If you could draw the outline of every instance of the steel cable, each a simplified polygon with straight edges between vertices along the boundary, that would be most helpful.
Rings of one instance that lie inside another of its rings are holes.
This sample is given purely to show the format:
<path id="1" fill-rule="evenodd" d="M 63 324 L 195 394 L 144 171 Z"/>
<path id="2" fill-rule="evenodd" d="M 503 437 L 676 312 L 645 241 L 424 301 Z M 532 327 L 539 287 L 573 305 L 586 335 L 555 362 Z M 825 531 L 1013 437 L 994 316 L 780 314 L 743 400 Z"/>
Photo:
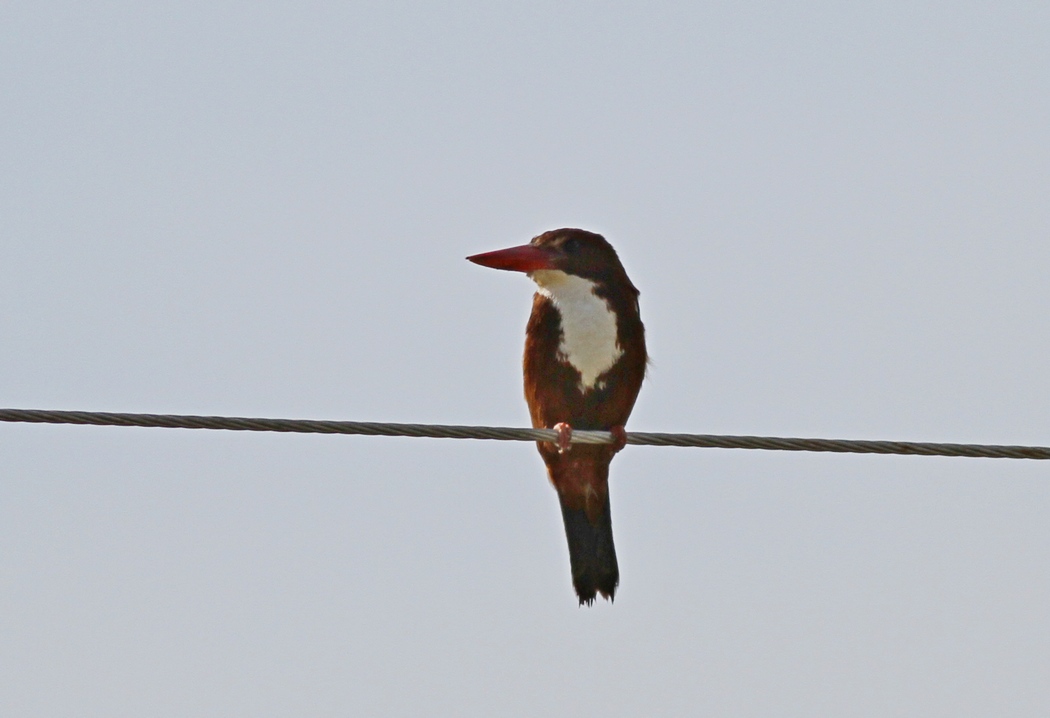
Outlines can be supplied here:
<path id="1" fill-rule="evenodd" d="M 0 422 L 119 426 L 326 434 L 555 442 L 558 436 L 554 430 L 500 427 L 258 418 L 44 410 L 0 409 Z M 820 452 L 1050 460 L 1050 447 L 917 442 L 824 439 L 641 432 L 628 432 L 627 444 L 636 445 Z M 611 432 L 575 430 L 572 435 L 572 443 L 591 444 L 613 443 Z"/>

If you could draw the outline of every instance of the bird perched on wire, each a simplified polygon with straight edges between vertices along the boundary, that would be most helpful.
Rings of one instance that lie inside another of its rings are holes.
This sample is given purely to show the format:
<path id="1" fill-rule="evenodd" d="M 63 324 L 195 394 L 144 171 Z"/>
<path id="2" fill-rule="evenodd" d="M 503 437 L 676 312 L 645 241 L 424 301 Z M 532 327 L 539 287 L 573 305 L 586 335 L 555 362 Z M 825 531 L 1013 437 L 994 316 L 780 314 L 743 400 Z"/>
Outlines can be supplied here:
<path id="1" fill-rule="evenodd" d="M 576 228 L 551 230 L 534 238 L 529 244 L 471 256 L 466 259 L 485 267 L 526 273 L 538 286 L 526 332 L 524 359 L 524 388 L 533 427 L 557 430 L 558 443 L 538 442 L 538 448 L 560 500 L 569 550 L 573 584 L 581 604 L 592 604 L 597 593 L 612 601 L 620 579 L 612 533 L 608 480 L 610 461 L 626 442 L 625 424 L 633 408 L 646 372 L 647 356 L 638 300 L 639 293 L 628 277 L 613 247 L 600 235 Z M 571 444 L 572 429 L 612 431 L 615 444 Z"/>

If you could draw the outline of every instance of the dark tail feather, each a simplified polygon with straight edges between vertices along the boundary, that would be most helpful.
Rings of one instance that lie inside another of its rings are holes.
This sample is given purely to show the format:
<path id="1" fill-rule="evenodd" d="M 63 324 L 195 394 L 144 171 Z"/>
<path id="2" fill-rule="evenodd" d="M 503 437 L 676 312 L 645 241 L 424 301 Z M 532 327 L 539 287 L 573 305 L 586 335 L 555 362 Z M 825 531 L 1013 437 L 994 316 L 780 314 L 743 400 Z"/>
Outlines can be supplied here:
<path id="1" fill-rule="evenodd" d="M 572 509 L 567 506 L 565 500 L 560 498 L 568 543 L 573 583 L 581 605 L 593 603 L 598 591 L 607 599 L 612 600 L 619 581 L 619 573 L 613 540 L 609 499 L 606 491 L 604 509 L 593 524 L 588 518 L 584 509 Z"/>

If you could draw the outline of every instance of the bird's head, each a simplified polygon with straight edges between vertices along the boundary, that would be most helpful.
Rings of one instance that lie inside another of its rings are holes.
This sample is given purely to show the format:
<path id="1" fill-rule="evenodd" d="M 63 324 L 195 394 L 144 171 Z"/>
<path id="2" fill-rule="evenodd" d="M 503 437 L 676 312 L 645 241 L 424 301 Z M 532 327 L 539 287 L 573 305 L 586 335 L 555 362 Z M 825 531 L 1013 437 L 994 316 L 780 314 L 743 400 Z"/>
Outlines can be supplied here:
<path id="1" fill-rule="evenodd" d="M 566 275 L 583 278 L 599 286 L 628 288 L 637 295 L 637 290 L 632 285 L 614 249 L 601 235 L 579 229 L 566 228 L 548 231 L 532 239 L 528 244 L 466 257 L 469 261 L 491 268 L 526 273 L 542 287 Z"/>

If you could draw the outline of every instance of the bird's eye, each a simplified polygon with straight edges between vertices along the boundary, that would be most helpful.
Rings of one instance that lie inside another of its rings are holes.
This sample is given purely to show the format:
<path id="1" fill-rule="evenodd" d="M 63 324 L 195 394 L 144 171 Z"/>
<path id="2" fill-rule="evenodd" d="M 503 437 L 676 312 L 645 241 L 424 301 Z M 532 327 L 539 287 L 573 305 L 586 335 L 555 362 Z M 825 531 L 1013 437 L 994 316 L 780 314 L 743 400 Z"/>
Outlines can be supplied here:
<path id="1" fill-rule="evenodd" d="M 562 248 L 564 252 L 570 253 L 574 253 L 578 250 L 579 246 L 578 240 L 574 237 L 570 237 L 565 240 L 562 244 Z"/>

